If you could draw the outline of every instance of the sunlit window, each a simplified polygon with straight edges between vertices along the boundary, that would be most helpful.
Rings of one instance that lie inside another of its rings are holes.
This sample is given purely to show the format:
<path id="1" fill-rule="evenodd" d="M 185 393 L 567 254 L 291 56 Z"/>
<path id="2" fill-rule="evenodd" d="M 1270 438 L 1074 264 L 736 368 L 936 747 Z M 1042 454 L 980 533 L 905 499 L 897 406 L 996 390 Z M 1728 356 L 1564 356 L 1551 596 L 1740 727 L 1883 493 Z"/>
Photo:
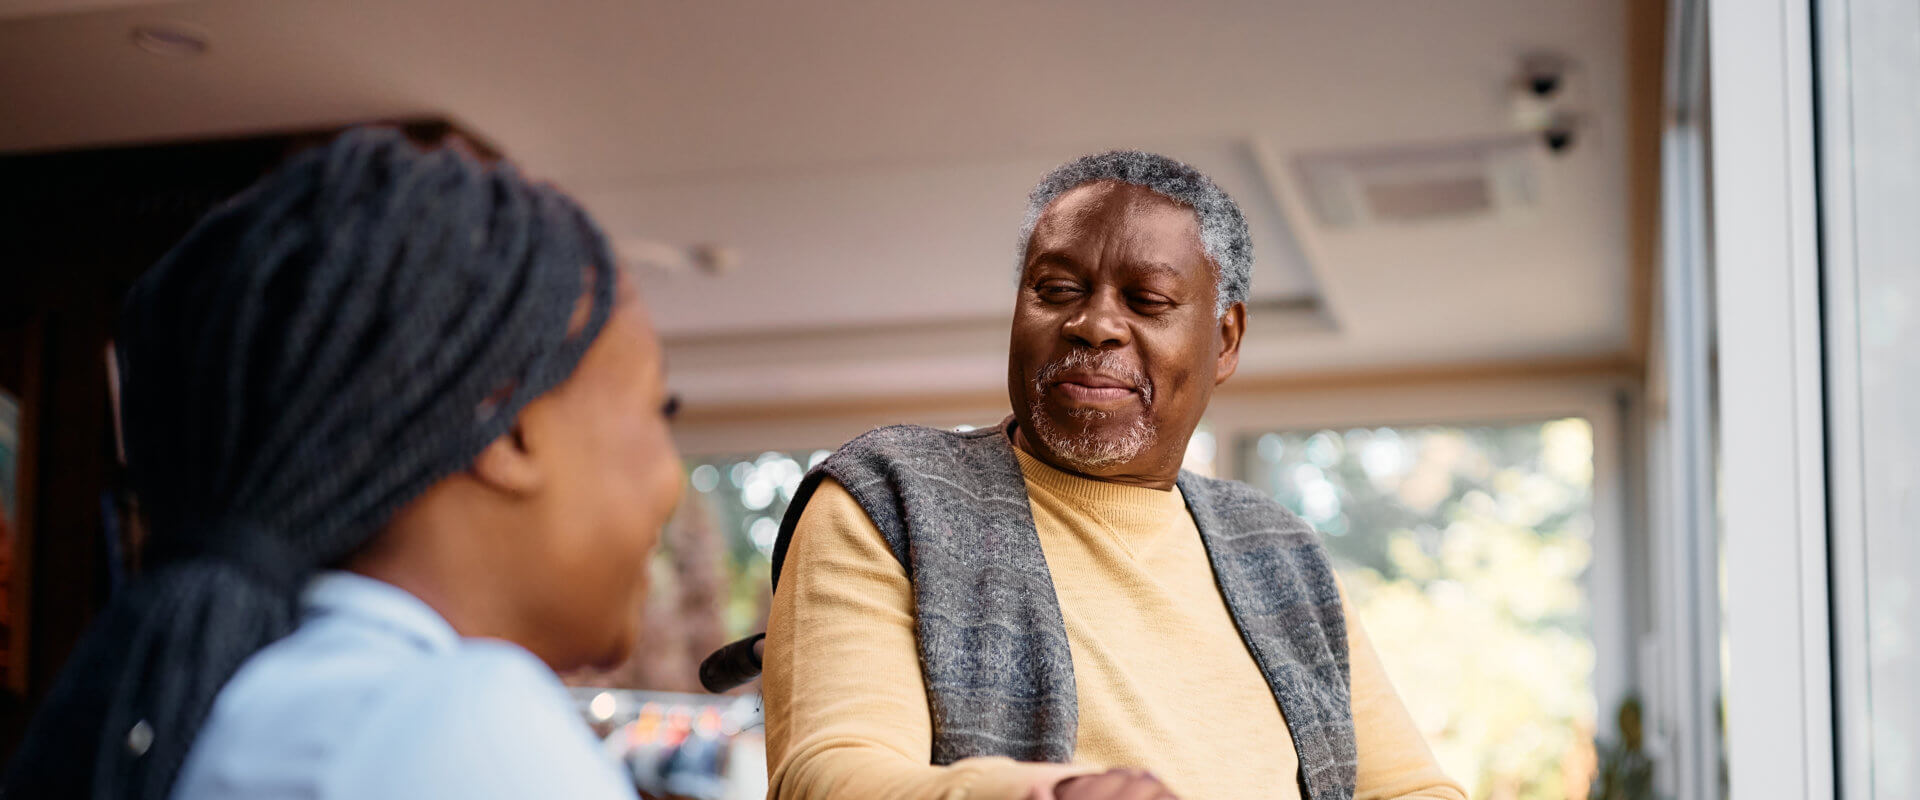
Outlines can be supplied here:
<path id="1" fill-rule="evenodd" d="M 696 671 L 702 658 L 728 642 L 765 629 L 770 593 L 771 554 L 783 516 L 805 472 L 828 455 L 826 450 L 790 452 L 769 451 L 755 455 L 694 457 L 684 462 L 688 487 L 682 503 L 663 532 L 650 571 L 649 597 L 638 644 L 628 662 L 612 669 L 569 675 L 569 683 L 586 686 L 700 692 Z"/>
<path id="2" fill-rule="evenodd" d="M 1593 437 L 1590 424 L 1578 418 L 1504 425 L 1391 427 L 1268 432 L 1239 441 L 1242 475 L 1319 528 L 1348 590 L 1352 609 L 1368 630 L 1392 679 L 1444 766 L 1478 798 L 1541 800 L 1586 797 L 1593 763 L 1595 708 L 1590 610 L 1582 579 L 1592 555 Z"/>
<path id="3" fill-rule="evenodd" d="M 753 456 L 696 458 L 688 461 L 691 488 L 674 525 L 709 529 L 701 534 L 724 542 L 724 573 L 730 590 L 724 618 L 730 636 L 737 637 L 764 630 L 772 552 L 782 519 L 804 474 L 830 454 L 827 450 L 788 452 L 769 451 Z"/>

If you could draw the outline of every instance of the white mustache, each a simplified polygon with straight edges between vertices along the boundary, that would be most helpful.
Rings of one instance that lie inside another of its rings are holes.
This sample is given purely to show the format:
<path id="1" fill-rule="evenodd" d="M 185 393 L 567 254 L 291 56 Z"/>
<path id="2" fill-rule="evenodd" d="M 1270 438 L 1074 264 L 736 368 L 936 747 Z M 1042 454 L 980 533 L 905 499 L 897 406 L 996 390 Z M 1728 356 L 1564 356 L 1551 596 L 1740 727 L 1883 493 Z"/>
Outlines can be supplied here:
<path id="1" fill-rule="evenodd" d="M 1143 403 L 1150 406 L 1154 397 L 1152 382 L 1144 373 L 1119 357 L 1117 351 L 1075 349 L 1057 361 L 1048 364 L 1038 371 L 1033 385 L 1036 396 L 1045 394 L 1047 388 L 1058 375 L 1069 370 L 1085 368 L 1119 379 L 1130 384 L 1141 393 Z"/>

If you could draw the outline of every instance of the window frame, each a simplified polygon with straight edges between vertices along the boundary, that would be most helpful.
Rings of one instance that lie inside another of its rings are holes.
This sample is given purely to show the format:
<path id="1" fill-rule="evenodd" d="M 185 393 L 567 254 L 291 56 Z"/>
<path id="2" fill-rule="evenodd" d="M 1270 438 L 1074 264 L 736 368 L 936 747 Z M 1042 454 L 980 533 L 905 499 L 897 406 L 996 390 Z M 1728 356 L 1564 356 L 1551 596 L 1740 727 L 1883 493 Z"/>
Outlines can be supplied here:
<path id="1" fill-rule="evenodd" d="M 1886 466 L 1873 459 L 1884 454 L 1888 431 L 1870 431 L 1868 384 L 1875 367 L 1865 342 L 1869 319 L 1862 309 L 1878 288 L 1872 285 L 1886 242 L 1870 233 L 1876 216 L 1911 203 L 1914 192 L 1897 190 L 1889 197 L 1883 174 L 1868 176 L 1866 168 L 1887 169 L 1878 159 L 1891 149 L 1915 146 L 1877 114 L 1885 97 L 1900 90 L 1887 85 L 1888 75 L 1912 75 L 1908 67 L 1920 56 L 1912 46 L 1910 25 L 1888 24 L 1894 14 L 1911 24 L 1916 11 L 1896 0 L 1813 0 L 1818 109 L 1820 270 L 1823 293 L 1829 544 L 1831 564 L 1833 723 L 1834 767 L 1838 797 L 1864 800 L 1900 777 L 1877 759 L 1900 745 L 1898 741 L 1877 741 L 1876 709 L 1902 708 L 1901 699 L 1876 694 L 1874 686 L 1905 683 L 1874 664 L 1875 607 L 1871 595 L 1874 559 L 1899 558 L 1876 547 L 1876 538 L 1901 533 L 1878 514 L 1869 485 Z"/>
<path id="2" fill-rule="evenodd" d="M 1822 198 L 1817 186 L 1813 7 L 1807 0 L 1707 0 L 1710 67 L 1712 227 L 1716 403 L 1720 525 L 1724 533 L 1725 611 L 1728 657 L 1725 699 L 1728 787 L 1732 796 L 1790 796 L 1826 800 L 1835 797 L 1836 772 L 1822 332 L 1819 209 Z"/>

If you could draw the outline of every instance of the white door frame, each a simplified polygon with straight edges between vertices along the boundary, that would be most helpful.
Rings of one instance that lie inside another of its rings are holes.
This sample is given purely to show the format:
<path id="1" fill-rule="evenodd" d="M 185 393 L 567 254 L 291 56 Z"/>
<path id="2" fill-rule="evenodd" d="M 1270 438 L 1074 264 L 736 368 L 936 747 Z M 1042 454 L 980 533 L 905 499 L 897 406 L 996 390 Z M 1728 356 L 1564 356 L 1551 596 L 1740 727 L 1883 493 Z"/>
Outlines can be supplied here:
<path id="1" fill-rule="evenodd" d="M 1711 68 L 1712 172 L 1719 461 L 1729 662 L 1726 701 L 1729 784 L 1733 798 L 1788 797 L 1828 800 L 1835 795 L 1826 487 L 1811 11 L 1807 0 L 1710 0 L 1708 33 Z"/>
<path id="2" fill-rule="evenodd" d="M 1871 707 L 1864 479 L 1864 432 L 1859 425 L 1861 370 L 1858 336 L 1858 266 L 1853 228 L 1852 99 L 1848 2 L 1815 0 L 1819 10 L 1820 150 L 1821 215 L 1824 228 L 1822 277 L 1826 288 L 1825 316 L 1829 471 L 1828 480 L 1830 537 L 1835 746 L 1835 769 L 1840 798 L 1873 798 Z"/>
<path id="3" fill-rule="evenodd" d="M 1904 621 L 1896 609 L 1878 606 L 1898 594 L 1876 584 L 1909 558 L 1896 543 L 1914 533 L 1876 490 L 1896 467 L 1885 460 L 1911 442 L 1898 431 L 1869 429 L 1869 422 L 1885 426 L 1884 398 L 1868 392 L 1896 392 L 1868 334 L 1884 316 L 1868 311 L 1883 299 L 1889 256 L 1905 269 L 1913 269 L 1912 236 L 1890 243 L 1886 222 L 1916 207 L 1912 156 L 1888 157 L 1916 147 L 1891 100 L 1909 102 L 1920 54 L 1911 37 L 1920 11 L 1910 0 L 1813 0 L 1818 40 L 1821 252 L 1825 307 L 1829 515 L 1833 586 L 1832 632 L 1838 791 L 1847 800 L 1911 796 L 1916 765 L 1912 749 L 1911 660 L 1898 656 Z"/>

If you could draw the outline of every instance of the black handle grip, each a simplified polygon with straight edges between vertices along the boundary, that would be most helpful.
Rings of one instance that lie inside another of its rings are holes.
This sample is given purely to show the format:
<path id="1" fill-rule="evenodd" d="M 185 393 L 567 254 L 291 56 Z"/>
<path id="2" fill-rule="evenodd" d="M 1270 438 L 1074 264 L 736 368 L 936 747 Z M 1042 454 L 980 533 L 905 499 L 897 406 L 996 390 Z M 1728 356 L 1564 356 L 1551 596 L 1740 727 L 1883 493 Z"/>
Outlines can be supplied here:
<path id="1" fill-rule="evenodd" d="M 760 676 L 762 669 L 762 658 L 755 650 L 766 634 L 762 633 L 726 645 L 706 658 L 699 667 L 699 679 L 704 688 L 713 693 L 723 693 L 753 680 Z"/>

